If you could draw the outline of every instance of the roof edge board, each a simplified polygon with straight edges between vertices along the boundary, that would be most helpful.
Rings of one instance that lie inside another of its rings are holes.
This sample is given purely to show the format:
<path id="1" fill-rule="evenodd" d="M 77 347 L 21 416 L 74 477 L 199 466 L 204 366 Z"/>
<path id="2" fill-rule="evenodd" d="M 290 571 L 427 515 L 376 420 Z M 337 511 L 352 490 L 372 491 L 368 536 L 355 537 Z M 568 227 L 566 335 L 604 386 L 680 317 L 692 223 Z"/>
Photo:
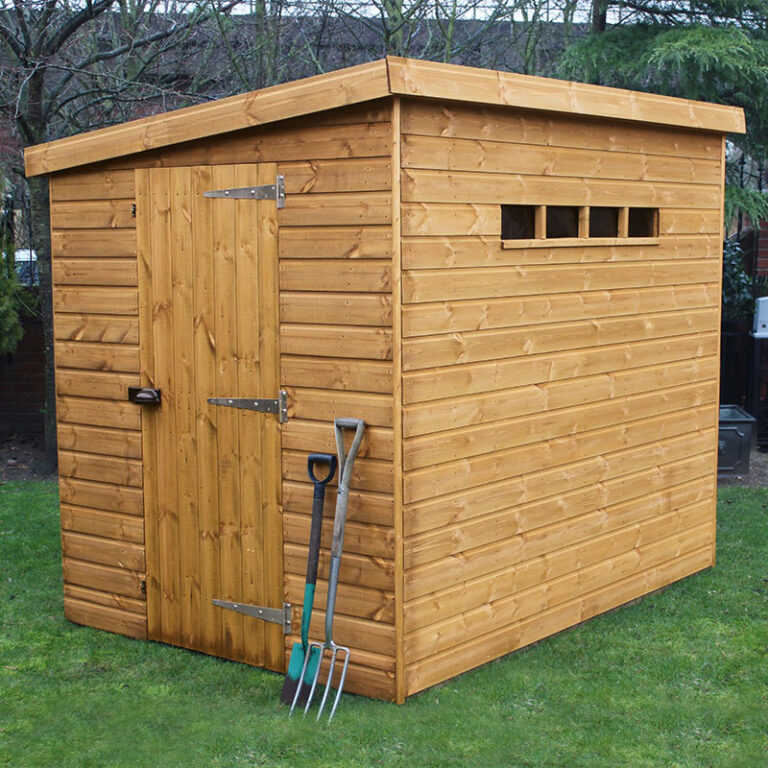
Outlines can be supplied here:
<path id="1" fill-rule="evenodd" d="M 746 133 L 744 114 L 741 108 L 616 88 L 432 62 L 388 56 L 387 63 L 390 87 L 393 94 L 557 112 L 726 133 Z"/>
<path id="2" fill-rule="evenodd" d="M 376 99 L 390 95 L 386 64 L 384 59 L 319 75 L 160 114 L 26 148 L 24 155 L 26 176 L 36 176 L 216 135 Z"/>
<path id="3" fill-rule="evenodd" d="M 388 57 L 377 61 L 140 119 L 30 147 L 24 152 L 26 176 L 37 176 L 238 130 L 394 95 L 530 109 L 726 133 L 745 133 L 744 111 L 740 108 L 619 89 L 398 57 Z"/>

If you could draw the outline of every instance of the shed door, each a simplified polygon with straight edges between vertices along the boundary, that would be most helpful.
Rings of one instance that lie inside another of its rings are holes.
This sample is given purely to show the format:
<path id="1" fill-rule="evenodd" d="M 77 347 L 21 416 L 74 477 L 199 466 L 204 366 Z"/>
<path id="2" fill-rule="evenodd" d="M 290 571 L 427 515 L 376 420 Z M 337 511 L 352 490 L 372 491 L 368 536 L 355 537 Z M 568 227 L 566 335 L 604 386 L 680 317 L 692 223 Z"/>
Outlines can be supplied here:
<path id="1" fill-rule="evenodd" d="M 277 222 L 275 201 L 204 199 L 204 191 L 275 183 L 275 164 L 143 169 L 136 172 L 141 330 L 142 385 L 161 389 L 161 406 L 142 406 L 143 460 L 147 566 L 148 631 L 149 638 L 273 669 L 284 670 L 284 637 L 282 627 L 214 606 L 213 598 L 262 606 L 281 607 L 283 598 L 282 541 L 280 511 L 280 428 L 276 415 L 209 405 L 208 397 L 274 398 L 278 396 Z"/>

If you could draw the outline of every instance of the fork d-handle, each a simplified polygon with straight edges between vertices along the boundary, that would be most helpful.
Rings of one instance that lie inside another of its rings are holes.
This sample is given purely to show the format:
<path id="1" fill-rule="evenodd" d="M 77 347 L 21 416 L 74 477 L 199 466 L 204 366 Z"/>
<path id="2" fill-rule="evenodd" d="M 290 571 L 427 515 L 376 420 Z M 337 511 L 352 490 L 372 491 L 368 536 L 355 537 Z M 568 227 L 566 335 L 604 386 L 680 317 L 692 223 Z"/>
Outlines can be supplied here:
<path id="1" fill-rule="evenodd" d="M 337 457 L 330 454 L 321 454 L 313 453 L 308 456 L 307 469 L 309 478 L 314 483 L 314 488 L 307 571 L 306 584 L 314 587 L 317 579 L 318 561 L 321 538 L 324 501 L 326 484 L 334 477 L 337 466 Z M 302 643 L 306 645 L 309 627 L 309 616 L 311 612 L 311 605 L 308 612 L 305 607 L 302 618 L 307 617 L 306 638 L 305 634 L 304 619 L 302 623 Z M 328 467 L 328 471 L 325 477 L 319 479 L 315 474 L 315 465 L 324 465 Z"/>
<path id="2" fill-rule="evenodd" d="M 332 640 L 332 631 L 335 603 L 343 544 L 350 482 L 355 460 L 361 444 L 366 423 L 362 419 L 352 418 L 337 418 L 334 422 L 335 435 L 339 464 L 339 476 L 332 543 L 325 625 L 326 642 L 330 644 Z M 348 454 L 344 452 L 344 429 L 356 430 Z"/>

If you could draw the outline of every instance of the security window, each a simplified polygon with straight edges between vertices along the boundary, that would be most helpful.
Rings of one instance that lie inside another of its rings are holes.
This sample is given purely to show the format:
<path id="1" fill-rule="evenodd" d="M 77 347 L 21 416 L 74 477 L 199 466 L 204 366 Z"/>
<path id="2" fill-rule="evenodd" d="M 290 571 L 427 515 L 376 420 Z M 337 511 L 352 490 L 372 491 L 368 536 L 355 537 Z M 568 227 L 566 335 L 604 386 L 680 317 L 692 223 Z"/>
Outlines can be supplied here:
<path id="1" fill-rule="evenodd" d="M 659 208 L 617 206 L 600 206 L 524 205 L 511 204 L 501 206 L 501 238 L 505 247 L 510 248 L 573 246 L 589 246 L 658 245 L 659 225 Z"/>

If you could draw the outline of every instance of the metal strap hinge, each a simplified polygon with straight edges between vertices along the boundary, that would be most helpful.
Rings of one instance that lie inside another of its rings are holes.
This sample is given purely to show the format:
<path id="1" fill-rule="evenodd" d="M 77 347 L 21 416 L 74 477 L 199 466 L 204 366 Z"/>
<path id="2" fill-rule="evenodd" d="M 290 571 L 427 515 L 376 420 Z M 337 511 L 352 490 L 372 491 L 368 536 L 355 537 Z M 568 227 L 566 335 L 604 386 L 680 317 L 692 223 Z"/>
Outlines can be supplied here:
<path id="1" fill-rule="evenodd" d="M 248 199 L 259 200 L 276 200 L 277 208 L 285 208 L 285 178 L 283 174 L 276 175 L 276 183 L 272 185 L 266 185 L 206 191 L 203 197 L 210 198 Z"/>
<path id="2" fill-rule="evenodd" d="M 216 599 L 212 599 L 212 603 L 218 607 L 230 610 L 262 620 L 282 625 L 284 634 L 290 634 L 292 630 L 291 625 L 291 604 L 284 602 L 282 608 L 277 608 L 263 607 Z"/>
<path id="3" fill-rule="evenodd" d="M 287 395 L 286 391 L 281 390 L 278 398 L 274 399 L 262 398 L 208 398 L 208 403 L 220 406 L 250 410 L 269 413 L 277 415 L 280 423 L 284 423 L 288 420 L 287 409 Z"/>

